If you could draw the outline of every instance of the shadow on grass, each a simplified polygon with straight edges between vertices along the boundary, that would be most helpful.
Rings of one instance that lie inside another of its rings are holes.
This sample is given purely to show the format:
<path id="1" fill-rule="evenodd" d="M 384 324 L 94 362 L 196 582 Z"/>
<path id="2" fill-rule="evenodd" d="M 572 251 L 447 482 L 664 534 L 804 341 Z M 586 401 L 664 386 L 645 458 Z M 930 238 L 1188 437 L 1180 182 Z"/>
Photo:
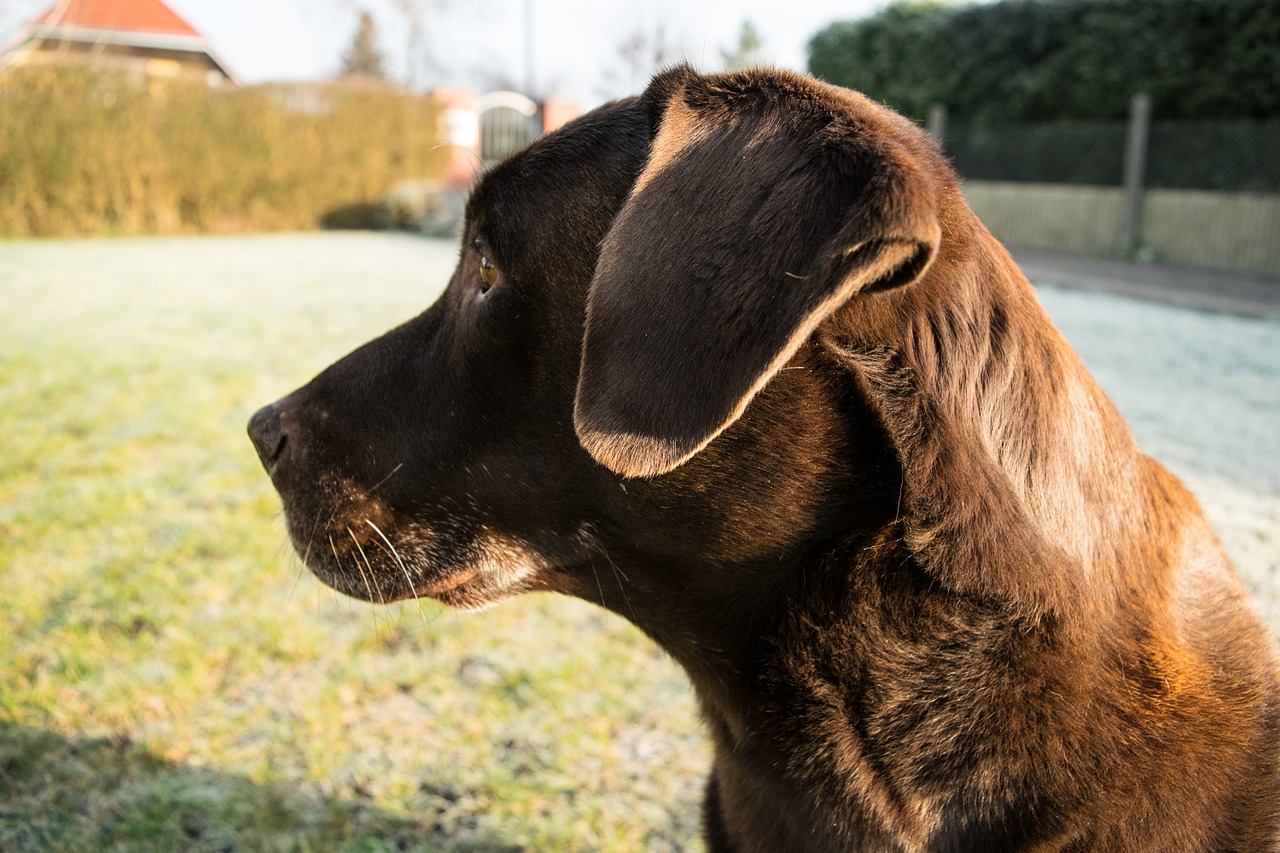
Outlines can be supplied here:
<path id="1" fill-rule="evenodd" d="M 0 724 L 0 851 L 184 850 L 189 851 L 440 851 L 444 853 L 517 853 L 523 846 L 481 836 L 462 819 L 445 827 L 442 816 L 409 819 L 361 802 L 358 788 L 350 801 L 302 791 L 283 784 L 259 784 L 240 776 L 166 760 L 123 739 L 66 737 L 36 728 Z M 448 792 L 433 793 L 443 806 L 437 815 L 447 814 Z"/>

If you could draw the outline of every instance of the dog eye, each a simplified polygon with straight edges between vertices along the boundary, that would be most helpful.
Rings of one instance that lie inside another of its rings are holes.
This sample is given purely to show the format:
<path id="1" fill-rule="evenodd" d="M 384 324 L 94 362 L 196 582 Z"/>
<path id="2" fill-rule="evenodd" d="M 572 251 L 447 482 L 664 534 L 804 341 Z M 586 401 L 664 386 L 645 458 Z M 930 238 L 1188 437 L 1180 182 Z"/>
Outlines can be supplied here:
<path id="1" fill-rule="evenodd" d="M 493 285 L 496 281 L 498 276 L 498 268 L 490 262 L 483 254 L 480 258 L 480 275 L 483 285 L 481 289 L 482 293 L 487 292 Z"/>

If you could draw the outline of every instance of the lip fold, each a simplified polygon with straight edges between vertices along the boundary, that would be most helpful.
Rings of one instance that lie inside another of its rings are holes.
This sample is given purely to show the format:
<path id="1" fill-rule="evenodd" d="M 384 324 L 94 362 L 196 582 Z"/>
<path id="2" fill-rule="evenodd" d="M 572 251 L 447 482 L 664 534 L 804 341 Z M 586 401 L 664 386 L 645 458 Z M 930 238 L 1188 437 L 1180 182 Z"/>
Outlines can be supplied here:
<path id="1" fill-rule="evenodd" d="M 471 567 L 460 570 L 421 587 L 417 590 L 418 594 L 434 597 L 455 589 L 469 582 L 479 576 L 480 568 Z"/>

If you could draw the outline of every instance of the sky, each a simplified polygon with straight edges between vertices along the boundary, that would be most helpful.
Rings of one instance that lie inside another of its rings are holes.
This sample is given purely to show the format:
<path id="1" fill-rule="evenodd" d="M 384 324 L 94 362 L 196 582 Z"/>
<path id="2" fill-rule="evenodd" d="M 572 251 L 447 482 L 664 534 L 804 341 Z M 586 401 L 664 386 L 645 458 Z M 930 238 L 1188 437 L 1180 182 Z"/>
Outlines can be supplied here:
<path id="1" fill-rule="evenodd" d="M 534 94 L 568 97 L 587 106 L 641 89 L 647 74 L 621 58 L 619 46 L 631 36 L 642 34 L 650 45 L 660 41 L 674 59 L 685 59 L 704 71 L 721 68 L 721 51 L 735 47 L 744 20 L 750 20 L 762 37 L 761 61 L 803 71 L 809 37 L 831 21 L 867 16 L 887 4 L 885 0 L 656 0 L 608 3 L 599 0 L 197 0 L 168 0 L 170 6 L 210 39 L 221 59 L 246 83 L 322 78 L 333 74 L 352 39 L 362 8 L 373 13 L 390 69 L 401 79 L 409 79 L 409 56 L 418 57 L 412 79 L 418 86 L 459 85 L 484 89 L 503 83 L 521 88 L 527 75 L 525 13 L 531 9 Z M 42 12 L 53 0 L 0 0 L 0 38 L 7 39 L 20 23 Z M 412 51 L 404 16 L 399 11 L 409 1 L 423 8 L 423 37 Z"/>

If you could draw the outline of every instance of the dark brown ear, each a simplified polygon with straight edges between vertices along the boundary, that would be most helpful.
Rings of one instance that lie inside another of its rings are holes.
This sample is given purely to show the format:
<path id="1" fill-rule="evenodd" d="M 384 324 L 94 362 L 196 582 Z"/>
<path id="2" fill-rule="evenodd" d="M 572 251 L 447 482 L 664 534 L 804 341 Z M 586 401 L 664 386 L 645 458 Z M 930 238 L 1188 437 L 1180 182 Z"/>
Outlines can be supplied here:
<path id="1" fill-rule="evenodd" d="M 658 76 L 644 95 L 656 127 L 648 163 L 606 238 L 590 291 L 575 414 L 578 439 L 597 461 L 623 476 L 647 477 L 665 473 L 688 460 L 740 416 L 749 402 L 825 318 L 856 292 L 904 285 L 918 277 L 931 261 L 940 237 L 933 187 L 874 107 L 782 71 L 704 77 L 683 66 Z"/>

